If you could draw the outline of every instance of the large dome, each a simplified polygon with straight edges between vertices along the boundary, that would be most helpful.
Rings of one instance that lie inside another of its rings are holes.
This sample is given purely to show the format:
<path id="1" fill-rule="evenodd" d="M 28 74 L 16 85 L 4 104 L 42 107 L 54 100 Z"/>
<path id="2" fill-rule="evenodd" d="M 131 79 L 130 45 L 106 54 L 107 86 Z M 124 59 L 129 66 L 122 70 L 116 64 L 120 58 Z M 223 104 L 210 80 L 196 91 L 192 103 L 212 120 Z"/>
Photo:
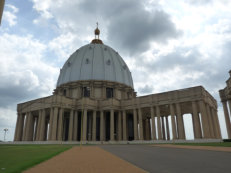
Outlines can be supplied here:
<path id="1" fill-rule="evenodd" d="M 63 84 L 75 81 L 86 80 L 100 80 L 117 82 L 129 86 L 133 88 L 133 82 L 130 70 L 124 61 L 118 53 L 110 47 L 103 44 L 93 44 L 91 43 L 80 48 L 73 53 L 65 63 L 61 70 L 60 69 L 60 74 L 57 83 L 57 87 Z"/>

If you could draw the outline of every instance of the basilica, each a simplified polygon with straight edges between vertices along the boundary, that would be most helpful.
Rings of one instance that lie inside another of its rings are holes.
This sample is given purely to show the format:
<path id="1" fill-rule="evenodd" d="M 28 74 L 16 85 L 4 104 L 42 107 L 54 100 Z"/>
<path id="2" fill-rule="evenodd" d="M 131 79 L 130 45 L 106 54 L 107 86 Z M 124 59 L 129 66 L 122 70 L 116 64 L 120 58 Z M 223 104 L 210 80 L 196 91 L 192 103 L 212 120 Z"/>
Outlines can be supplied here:
<path id="1" fill-rule="evenodd" d="M 100 31 L 97 26 L 95 32 L 95 37 L 90 44 L 85 45 L 76 50 L 67 60 L 61 69 L 57 82 L 56 88 L 51 96 L 40 98 L 26 102 L 17 105 L 17 118 L 14 141 L 81 141 L 86 142 L 91 141 L 95 142 L 98 141 L 102 142 L 139 141 L 171 140 L 186 139 L 185 132 L 185 127 L 183 116 L 192 116 L 194 139 L 221 139 L 221 134 L 217 111 L 217 103 L 213 96 L 201 86 L 197 86 L 188 88 L 161 93 L 156 93 L 138 97 L 134 89 L 133 80 L 129 67 L 122 58 L 119 53 L 112 48 L 106 45 L 99 39 Z"/>

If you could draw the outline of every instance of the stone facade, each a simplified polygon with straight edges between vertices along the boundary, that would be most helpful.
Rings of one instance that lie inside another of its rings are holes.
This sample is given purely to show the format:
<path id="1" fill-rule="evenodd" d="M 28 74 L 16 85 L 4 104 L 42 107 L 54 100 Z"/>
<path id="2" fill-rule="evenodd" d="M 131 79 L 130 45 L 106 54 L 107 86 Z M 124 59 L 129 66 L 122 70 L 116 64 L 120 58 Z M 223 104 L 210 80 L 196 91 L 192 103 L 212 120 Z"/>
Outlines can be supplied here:
<path id="1" fill-rule="evenodd" d="M 53 141 L 117 141 L 125 140 L 170 140 L 170 130 L 174 139 L 185 139 L 185 128 L 183 118 L 183 114 L 191 114 L 192 116 L 194 135 L 195 139 L 205 138 L 206 139 L 213 138 L 220 139 L 221 135 L 217 112 L 217 104 L 215 99 L 201 86 L 138 97 L 133 89 L 118 83 L 103 81 L 78 81 L 58 87 L 51 96 L 19 104 L 17 108 L 18 114 L 14 141 L 44 141 L 48 140 Z M 113 96 L 109 98 L 106 92 L 107 88 L 113 89 Z M 84 87 L 89 87 L 90 95 L 84 95 L 83 90 Z M 169 128 L 169 122 L 171 122 L 171 130 Z M 167 117 L 171 117 L 170 121 Z"/>
<path id="2" fill-rule="evenodd" d="M 226 84 L 227 86 L 223 89 L 219 91 L 220 96 L 223 107 L 225 119 L 227 130 L 228 138 L 231 139 L 231 123 L 230 119 L 231 111 L 231 69 L 229 72 L 230 76 L 228 80 L 227 79 Z M 229 112 L 228 109 L 227 102 L 229 106 Z"/>
<path id="3" fill-rule="evenodd" d="M 116 51 L 109 47 L 104 45 L 98 36 L 91 44 L 84 46 L 72 54 L 60 71 L 60 76 L 58 80 L 56 88 L 51 96 L 38 99 L 18 104 L 17 109 L 18 114 L 17 119 L 14 141 L 103 141 L 129 141 L 160 140 L 170 140 L 170 131 L 173 140 L 185 140 L 185 127 L 183 117 L 184 114 L 191 114 L 194 134 L 195 139 L 221 139 L 221 134 L 217 111 L 217 101 L 201 86 L 138 97 L 133 88 L 133 83 L 130 70 Z M 96 28 L 95 35 L 100 34 Z"/>

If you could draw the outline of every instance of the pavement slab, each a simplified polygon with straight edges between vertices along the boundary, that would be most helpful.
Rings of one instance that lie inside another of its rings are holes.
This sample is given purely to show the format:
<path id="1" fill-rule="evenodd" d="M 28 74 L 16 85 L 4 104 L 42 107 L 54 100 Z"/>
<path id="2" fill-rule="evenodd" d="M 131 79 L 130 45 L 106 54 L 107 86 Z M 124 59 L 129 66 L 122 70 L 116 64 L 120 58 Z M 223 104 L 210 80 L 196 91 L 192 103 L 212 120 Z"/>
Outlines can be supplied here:
<path id="1" fill-rule="evenodd" d="M 231 157 L 231 152 L 225 152 L 204 150 L 186 149 L 179 148 L 161 147 L 149 145 L 102 145 L 100 147 L 129 162 L 149 172 L 158 173 L 196 173 L 200 172 L 205 173 L 216 173 L 220 172 L 225 173 L 230 173 L 231 167 L 230 161 Z"/>

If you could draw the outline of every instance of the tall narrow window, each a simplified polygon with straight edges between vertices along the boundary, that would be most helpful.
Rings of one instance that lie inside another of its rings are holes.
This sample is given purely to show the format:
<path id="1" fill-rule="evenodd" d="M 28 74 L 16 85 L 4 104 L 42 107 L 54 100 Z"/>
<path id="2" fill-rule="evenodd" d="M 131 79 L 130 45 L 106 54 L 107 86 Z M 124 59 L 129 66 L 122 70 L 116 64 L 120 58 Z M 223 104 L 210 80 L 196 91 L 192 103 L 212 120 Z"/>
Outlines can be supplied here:
<path id="1" fill-rule="evenodd" d="M 90 87 L 83 87 L 82 89 L 82 93 L 83 97 L 90 97 Z"/>
<path id="2" fill-rule="evenodd" d="M 63 95 L 66 96 L 66 89 L 63 90 Z"/>
<path id="3" fill-rule="evenodd" d="M 113 88 L 106 88 L 106 97 L 109 98 L 113 98 Z"/>

